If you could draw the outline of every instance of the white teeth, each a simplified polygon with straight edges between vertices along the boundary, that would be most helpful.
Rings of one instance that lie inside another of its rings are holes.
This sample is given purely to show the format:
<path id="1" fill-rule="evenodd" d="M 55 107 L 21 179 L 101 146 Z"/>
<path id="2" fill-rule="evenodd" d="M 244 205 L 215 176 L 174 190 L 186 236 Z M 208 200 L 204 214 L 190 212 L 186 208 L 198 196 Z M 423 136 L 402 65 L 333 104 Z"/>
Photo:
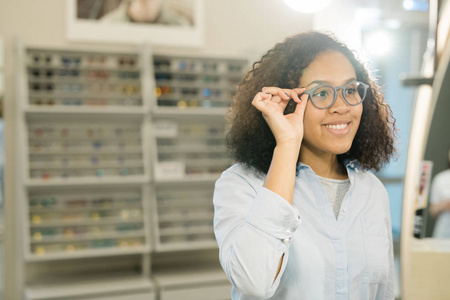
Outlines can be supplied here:
<path id="1" fill-rule="evenodd" d="M 328 128 L 339 130 L 343 129 L 348 126 L 347 122 L 346 124 L 330 125 L 324 125 Z"/>

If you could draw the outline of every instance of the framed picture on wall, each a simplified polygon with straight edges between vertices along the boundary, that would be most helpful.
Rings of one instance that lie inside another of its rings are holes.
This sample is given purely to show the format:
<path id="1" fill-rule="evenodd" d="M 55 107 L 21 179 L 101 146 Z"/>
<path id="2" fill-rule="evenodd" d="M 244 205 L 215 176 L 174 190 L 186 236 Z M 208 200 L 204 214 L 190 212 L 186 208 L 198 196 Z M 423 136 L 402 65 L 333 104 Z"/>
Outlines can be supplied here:
<path id="1" fill-rule="evenodd" d="M 203 46 L 203 0 L 67 0 L 67 35 L 70 40 L 121 43 L 138 43 L 147 42 L 155 45 L 178 46 Z"/>

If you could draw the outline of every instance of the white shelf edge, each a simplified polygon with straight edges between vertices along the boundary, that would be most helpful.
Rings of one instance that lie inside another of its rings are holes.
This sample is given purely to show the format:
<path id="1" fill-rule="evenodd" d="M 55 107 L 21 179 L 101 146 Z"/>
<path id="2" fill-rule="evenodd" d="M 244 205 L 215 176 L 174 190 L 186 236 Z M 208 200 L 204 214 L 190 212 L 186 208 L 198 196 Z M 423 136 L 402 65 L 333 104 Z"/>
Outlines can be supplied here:
<path id="1" fill-rule="evenodd" d="M 72 259 L 76 259 L 92 257 L 118 256 L 125 255 L 139 254 L 150 253 L 151 251 L 150 246 L 143 246 L 141 247 L 119 248 L 92 250 L 84 250 L 76 251 L 68 253 L 48 253 L 44 255 L 29 254 L 24 257 L 27 262 L 36 262 L 51 261 Z"/>
<path id="2" fill-rule="evenodd" d="M 150 183 L 150 178 L 147 176 L 123 176 L 125 177 L 109 178 L 93 178 L 67 179 L 63 179 L 43 180 L 29 179 L 25 181 L 25 187 L 56 187 L 79 186 L 95 186 L 122 185 L 138 185 L 148 183 Z"/>
<path id="3" fill-rule="evenodd" d="M 128 107 L 101 107 L 89 106 L 69 107 L 71 108 L 54 106 L 50 107 L 37 107 L 29 106 L 23 111 L 27 114 L 64 114 L 81 114 L 94 115 L 98 114 L 103 115 L 111 114 L 132 115 L 144 115 L 149 113 L 148 109 L 141 107 L 134 108 Z"/>
<path id="4" fill-rule="evenodd" d="M 222 116 L 224 117 L 228 110 L 228 108 L 187 108 L 183 109 L 175 108 L 164 108 L 158 107 L 153 110 L 153 115 L 158 116 L 177 116 L 175 117 L 184 116 L 194 116 L 199 117 L 203 116 L 207 117 L 216 116 Z"/>
<path id="5" fill-rule="evenodd" d="M 105 294 L 110 295 L 113 293 L 128 292 L 155 292 L 155 285 L 151 280 L 138 274 L 131 274 L 110 276 L 109 274 L 102 276 L 85 276 L 75 275 L 58 281 L 56 280 L 52 282 L 40 282 L 32 283 L 27 286 L 25 291 L 26 299 L 33 300 L 37 300 L 58 299 L 62 297 L 68 297 L 81 296 L 85 297 Z"/>
<path id="6" fill-rule="evenodd" d="M 217 181 L 220 177 L 221 174 L 210 174 L 206 175 L 199 175 L 187 176 L 183 178 L 176 178 L 156 179 L 155 177 L 155 183 L 158 184 L 162 184 L 183 183 L 206 183 L 213 182 Z"/>
<path id="7" fill-rule="evenodd" d="M 201 242 L 197 241 L 193 242 L 184 242 L 165 244 L 158 243 L 155 247 L 155 252 L 179 252 L 193 250 L 201 250 L 214 249 L 218 249 L 218 246 L 216 241 L 207 241 Z"/>

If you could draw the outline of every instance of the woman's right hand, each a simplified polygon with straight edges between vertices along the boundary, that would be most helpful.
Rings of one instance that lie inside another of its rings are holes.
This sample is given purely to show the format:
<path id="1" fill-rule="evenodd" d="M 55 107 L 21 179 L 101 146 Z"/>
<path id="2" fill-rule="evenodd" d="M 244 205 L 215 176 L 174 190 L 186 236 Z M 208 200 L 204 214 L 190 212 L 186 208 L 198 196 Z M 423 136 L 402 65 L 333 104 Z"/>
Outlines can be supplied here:
<path id="1" fill-rule="evenodd" d="M 285 89 L 274 87 L 265 87 L 253 98 L 252 105 L 260 111 L 270 128 L 275 138 L 278 145 L 286 143 L 292 144 L 300 146 L 303 138 L 303 118 L 305 111 L 308 95 L 303 95 L 301 99 L 297 96 L 305 91 L 305 88 Z M 284 111 L 290 99 L 293 99 L 297 104 L 295 111 L 291 114 L 283 115 Z"/>

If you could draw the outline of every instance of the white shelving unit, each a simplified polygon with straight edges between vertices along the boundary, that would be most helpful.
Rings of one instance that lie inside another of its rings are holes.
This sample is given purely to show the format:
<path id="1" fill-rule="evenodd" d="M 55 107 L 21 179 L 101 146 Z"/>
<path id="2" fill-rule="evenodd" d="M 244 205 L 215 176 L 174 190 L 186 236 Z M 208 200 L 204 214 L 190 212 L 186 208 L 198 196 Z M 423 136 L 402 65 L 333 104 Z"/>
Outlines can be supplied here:
<path id="1" fill-rule="evenodd" d="M 24 299 L 134 299 L 155 299 L 157 293 L 150 278 L 151 232 L 150 228 L 151 166 L 149 150 L 149 101 L 148 70 L 142 69 L 148 56 L 145 48 L 130 52 L 100 52 L 80 50 L 52 49 L 19 46 L 18 59 L 20 69 L 18 92 L 19 107 L 17 132 L 20 163 L 18 204 L 22 219 L 24 271 L 22 281 Z M 91 267 L 98 259 L 102 262 L 99 266 Z M 52 270 L 56 264 L 62 266 L 56 271 Z M 116 263 L 119 259 L 128 262 L 124 264 Z"/>
<path id="2" fill-rule="evenodd" d="M 217 251 L 213 230 L 213 211 L 212 198 L 215 181 L 232 162 L 226 155 L 225 138 L 225 115 L 247 62 L 240 58 L 188 57 L 153 54 L 147 45 L 130 52 L 54 49 L 19 45 L 17 55 L 19 69 L 17 94 L 18 107 L 16 127 L 19 171 L 17 175 L 18 205 L 22 235 L 24 273 L 20 280 L 24 299 L 32 300 L 69 299 L 103 300 L 177 299 L 173 295 L 200 295 L 198 299 L 210 299 L 212 291 L 221 299 L 230 299 L 230 286 L 217 263 L 208 262 L 208 268 L 199 273 L 189 264 L 180 264 L 175 272 L 168 270 L 155 280 L 152 261 L 155 254 L 180 255 L 185 251 L 191 255 L 197 251 Z M 186 283 L 178 285 L 162 280 L 173 276 Z M 196 281 L 190 288 L 186 286 L 191 277 Z M 201 254 L 196 265 L 202 265 Z"/>
<path id="3" fill-rule="evenodd" d="M 152 206 L 155 251 L 176 251 L 217 248 L 213 231 L 213 209 L 212 200 L 214 183 L 223 171 L 233 163 L 226 155 L 225 134 L 225 114 L 232 101 L 236 87 L 242 76 L 247 63 L 244 59 L 225 59 L 158 55 L 154 55 L 152 69 L 155 79 L 153 111 L 155 150 L 153 151 L 155 192 L 155 200 Z M 172 188 L 176 185 L 177 189 Z"/>

